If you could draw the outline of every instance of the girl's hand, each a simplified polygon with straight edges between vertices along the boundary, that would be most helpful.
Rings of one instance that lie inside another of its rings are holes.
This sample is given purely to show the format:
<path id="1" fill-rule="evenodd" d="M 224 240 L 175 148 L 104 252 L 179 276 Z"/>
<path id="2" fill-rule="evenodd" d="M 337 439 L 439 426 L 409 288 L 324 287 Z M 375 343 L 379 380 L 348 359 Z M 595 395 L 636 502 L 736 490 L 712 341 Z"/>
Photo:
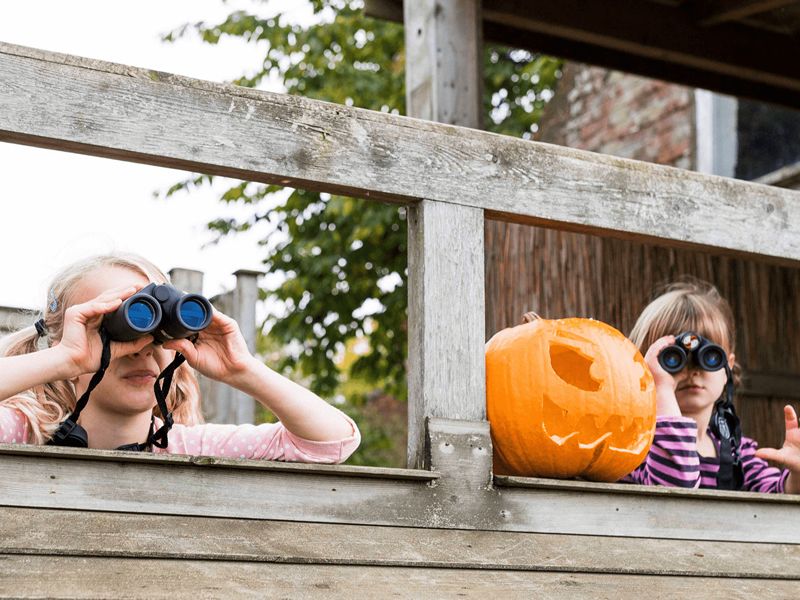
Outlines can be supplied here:
<path id="1" fill-rule="evenodd" d="M 673 376 L 662 368 L 658 360 L 658 356 L 663 349 L 675 343 L 675 337 L 671 335 L 658 338 L 648 349 L 645 355 L 644 359 L 653 376 L 656 389 L 657 411 L 657 416 L 681 416 L 681 412 L 675 396 L 675 381 Z"/>
<path id="2" fill-rule="evenodd" d="M 789 469 L 791 473 L 786 483 L 786 493 L 800 493 L 800 428 L 798 428 L 798 419 L 794 409 L 790 405 L 785 405 L 784 412 L 786 433 L 783 447 L 779 450 L 772 448 L 760 448 L 756 453 L 756 457 L 775 462 Z"/>
<path id="3" fill-rule="evenodd" d="M 72 378 L 83 374 L 97 371 L 100 366 L 102 350 L 102 341 L 99 334 L 99 329 L 104 315 L 112 312 L 118 308 L 124 300 L 136 292 L 138 288 L 132 286 L 125 288 L 119 288 L 106 291 L 95 298 L 85 303 L 71 306 L 65 310 L 62 338 L 54 346 L 62 356 L 67 366 L 66 378 Z M 139 351 L 153 341 L 153 337 L 149 335 L 130 342 L 111 342 L 111 359 L 113 360 Z"/>
<path id="4" fill-rule="evenodd" d="M 169 340 L 163 344 L 164 348 L 178 351 L 185 356 L 188 364 L 207 377 L 233 385 L 237 377 L 243 375 L 248 369 L 253 358 L 249 351 L 236 321 L 214 309 L 212 320 L 208 327 L 199 333 L 197 340 L 193 343 L 186 339 Z"/>

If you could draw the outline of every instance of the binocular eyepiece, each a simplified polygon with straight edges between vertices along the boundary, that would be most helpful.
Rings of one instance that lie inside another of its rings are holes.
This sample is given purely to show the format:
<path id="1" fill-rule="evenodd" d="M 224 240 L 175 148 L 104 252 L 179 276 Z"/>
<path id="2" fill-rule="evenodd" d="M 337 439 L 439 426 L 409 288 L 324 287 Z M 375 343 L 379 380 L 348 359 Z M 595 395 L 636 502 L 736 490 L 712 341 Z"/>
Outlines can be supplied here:
<path id="1" fill-rule="evenodd" d="M 658 354 L 658 362 L 665 371 L 672 374 L 677 373 L 686 367 L 690 361 L 702 369 L 708 371 L 716 371 L 724 367 L 727 363 L 727 356 L 722 347 L 693 332 L 685 332 L 676 336 L 675 344 L 666 347 Z"/>
<path id="2" fill-rule="evenodd" d="M 125 300 L 116 311 L 105 316 L 102 324 L 112 341 L 132 341 L 148 334 L 152 334 L 156 343 L 162 343 L 170 339 L 189 338 L 205 328 L 211 323 L 212 309 L 210 302 L 202 295 L 182 292 L 171 285 L 151 283 Z"/>

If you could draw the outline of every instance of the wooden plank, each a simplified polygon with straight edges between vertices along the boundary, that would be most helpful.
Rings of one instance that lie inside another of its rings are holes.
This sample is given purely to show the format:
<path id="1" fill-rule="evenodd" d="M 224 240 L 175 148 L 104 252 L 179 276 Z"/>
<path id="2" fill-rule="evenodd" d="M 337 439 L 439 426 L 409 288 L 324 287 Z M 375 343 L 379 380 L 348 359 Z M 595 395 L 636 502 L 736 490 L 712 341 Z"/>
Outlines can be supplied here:
<path id="1" fill-rule="evenodd" d="M 53 446 L 39 446 L 19 444 L 0 444 L 0 455 L 21 456 L 33 459 L 42 458 L 51 458 L 102 461 L 110 461 L 122 464 L 129 463 L 141 463 L 155 465 L 193 466 L 197 467 L 263 471 L 302 474 L 346 476 L 427 482 L 437 479 L 439 475 L 430 471 L 409 469 L 304 463 L 258 460 L 247 460 L 200 456 L 169 454 L 155 454 L 109 450 L 83 449 Z"/>
<path id="2" fill-rule="evenodd" d="M 713 247 L 732 254 L 759 254 L 788 262 L 800 259 L 800 201 L 796 192 L 719 178 L 481 132 L 288 96 L 204 82 L 128 67 L 3 45 L 0 52 L 0 140 L 14 142 L 367 197 L 406 202 L 424 198 L 487 210 L 496 218 L 678 246 Z M 55 100 L 47 91 L 60 90 Z"/>
<path id="3" fill-rule="evenodd" d="M 697 20 L 701 26 L 709 26 L 730 21 L 742 19 L 781 8 L 792 4 L 796 4 L 798 0 L 710 0 L 697 7 Z"/>
<path id="4" fill-rule="evenodd" d="M 403 4 L 405 28 L 407 114 L 413 117 L 467 127 L 480 128 L 483 114 L 481 90 L 482 86 L 483 48 L 482 44 L 480 0 L 406 0 Z"/>
<path id="5" fill-rule="evenodd" d="M 486 467 L 490 462 L 488 435 L 467 424 L 461 432 L 457 427 L 441 428 L 431 439 L 431 463 L 440 469 L 438 480 L 430 483 L 388 478 L 372 478 L 344 472 L 289 472 L 263 468 L 230 468 L 178 462 L 114 461 L 107 458 L 79 460 L 48 453 L 22 455 L 0 454 L 0 506 L 329 523 L 591 535 L 800 544 L 800 531 L 785 525 L 796 516 L 799 496 L 742 494 L 738 497 L 712 497 L 699 492 L 630 486 L 599 486 L 589 495 L 574 482 L 553 481 L 535 488 L 493 487 Z"/>
<path id="6" fill-rule="evenodd" d="M 789 399 L 800 399 L 800 376 L 792 374 L 780 374 L 768 373 L 746 372 L 743 385 L 739 393 L 746 396 L 760 396 L 777 397 Z"/>
<path id="7" fill-rule="evenodd" d="M 797 582 L 738 578 L 672 577 L 572 573 L 319 565 L 306 565 L 220 561 L 172 560 L 7 555 L 0 557 L 0 595 L 10 597 L 88 598 L 103 597 L 126 598 L 158 597 L 181 598 L 213 597 L 296 598 L 428 598 L 498 597 L 527 599 L 536 597 L 602 598 L 683 597 L 695 594 L 700 588 L 707 597 L 762 598 L 789 598 L 796 593 Z"/>
<path id="8" fill-rule="evenodd" d="M 800 579 L 800 546 L 593 536 L 408 528 L 152 515 L 0 507 L 0 554 L 15 554 L 208 560 L 320 564 L 609 573 L 650 575 L 756 577 L 775 579 Z"/>
<path id="9" fill-rule="evenodd" d="M 484 298 L 483 210 L 424 200 L 408 209 L 409 244 L 408 289 L 408 371 L 409 375 L 408 430 L 408 466 L 425 467 L 425 418 L 439 417 L 477 421 L 485 419 Z"/>

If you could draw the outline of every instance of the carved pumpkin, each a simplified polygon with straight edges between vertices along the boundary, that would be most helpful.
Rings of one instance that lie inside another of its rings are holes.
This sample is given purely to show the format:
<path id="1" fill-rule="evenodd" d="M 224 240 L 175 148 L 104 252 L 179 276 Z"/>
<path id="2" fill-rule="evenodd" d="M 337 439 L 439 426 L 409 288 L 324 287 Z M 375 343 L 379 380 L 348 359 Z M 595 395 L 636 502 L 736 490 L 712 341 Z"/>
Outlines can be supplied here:
<path id="1" fill-rule="evenodd" d="M 487 411 L 494 448 L 494 471 L 498 474 L 563 478 L 579 477 L 599 481 L 615 481 L 633 470 L 644 460 L 653 438 L 656 415 L 654 381 L 637 348 L 619 331 L 600 321 L 578 318 L 547 320 L 536 317 L 530 322 L 498 332 L 486 345 Z"/>

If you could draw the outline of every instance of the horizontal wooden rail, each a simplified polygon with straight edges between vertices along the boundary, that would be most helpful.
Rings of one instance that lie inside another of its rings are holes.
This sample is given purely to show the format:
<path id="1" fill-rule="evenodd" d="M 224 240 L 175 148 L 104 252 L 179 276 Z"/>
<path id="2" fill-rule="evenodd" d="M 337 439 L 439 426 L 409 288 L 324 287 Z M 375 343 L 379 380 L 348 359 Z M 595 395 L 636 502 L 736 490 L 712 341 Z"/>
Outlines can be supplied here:
<path id="1" fill-rule="evenodd" d="M 207 461 L 178 456 L 166 461 L 157 457 L 118 455 L 108 452 L 32 448 L 22 453 L 19 446 L 0 446 L 0 506 L 22 508 L 323 523 L 558 534 L 800 545 L 800 532 L 785 524 L 793 521 L 800 506 L 800 496 L 710 492 L 639 486 L 592 484 L 571 481 L 507 479 L 496 487 L 484 467 L 491 462 L 489 431 L 466 434 L 441 420 L 433 420 L 429 447 L 438 477 L 408 477 L 406 470 L 383 469 L 371 475 L 368 468 L 285 464 L 280 468 L 244 460 Z"/>
<path id="2" fill-rule="evenodd" d="M 283 95 L 200 81 L 153 71 L 46 52 L 0 43 L 0 140 L 145 163 L 391 201 L 412 202 L 422 198 L 484 209 L 489 217 L 584 232 L 658 242 L 664 245 L 716 248 L 727 253 L 765 256 L 784 263 L 800 260 L 800 196 L 797 192 L 715 177 L 472 130 Z"/>

